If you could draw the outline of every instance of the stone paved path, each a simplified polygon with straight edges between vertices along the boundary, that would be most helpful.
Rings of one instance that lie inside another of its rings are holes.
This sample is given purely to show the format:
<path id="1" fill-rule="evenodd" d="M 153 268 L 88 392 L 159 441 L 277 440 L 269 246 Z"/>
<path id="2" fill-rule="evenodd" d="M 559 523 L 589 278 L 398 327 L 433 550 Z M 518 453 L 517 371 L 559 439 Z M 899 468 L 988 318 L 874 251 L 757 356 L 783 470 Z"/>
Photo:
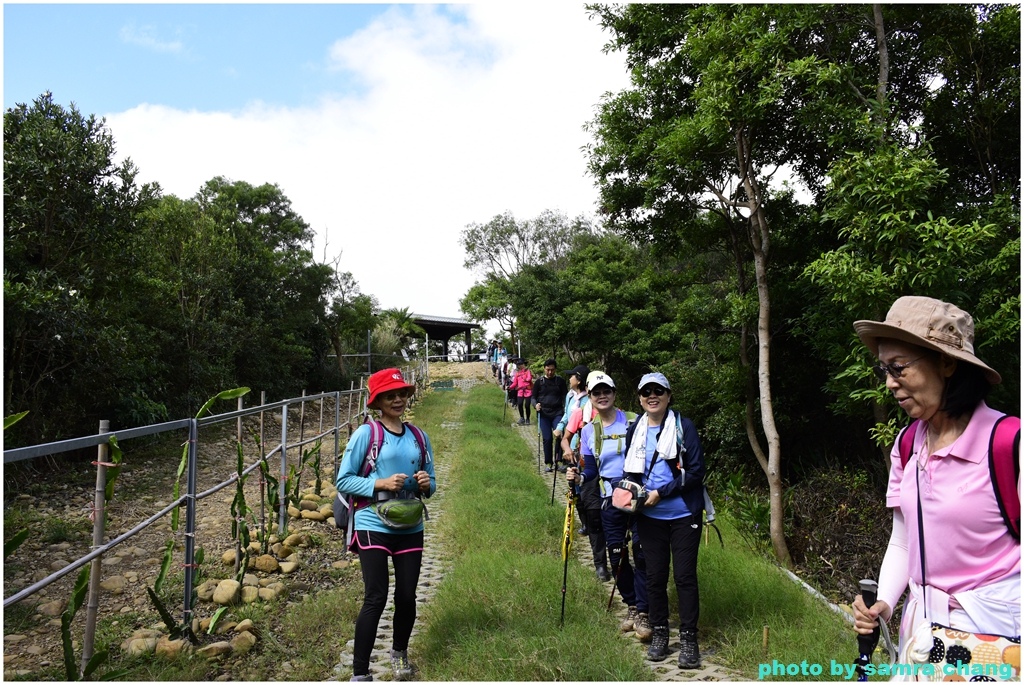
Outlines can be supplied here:
<path id="1" fill-rule="evenodd" d="M 678 631 L 670 644 L 670 656 L 662 663 L 648 662 L 656 681 L 742 681 L 750 679 L 729 670 L 713 661 L 713 655 L 702 653 L 702 668 L 691 670 L 679 669 L 677 665 Z M 425 532 L 425 551 L 416 601 L 421 605 L 430 601 L 446 570 L 444 551 L 434 536 L 435 525 L 427 525 Z M 390 599 L 380 623 L 372 657 L 370 670 L 375 680 L 391 680 L 392 676 L 387 655 L 391 647 L 391 633 L 394 604 Z M 452 416 L 460 417 L 467 400 L 462 394 L 481 381 L 474 379 L 456 379 L 451 389 L 463 392 L 453 393 Z M 339 677 L 331 680 L 347 680 L 351 675 L 353 642 L 349 641 L 342 651 L 340 662 L 335 670 Z M 530 426 L 511 425 L 529 445 L 534 453 L 537 449 L 536 417 L 532 417 Z M 429 518 L 434 524 L 443 514 L 445 489 L 441 487 L 430 501 Z M 585 538 L 577 536 L 576 553 L 581 563 L 588 569 L 594 569 L 590 547 Z M 615 602 L 617 615 L 608 615 L 608 630 L 617 630 L 626 608 L 619 602 Z M 443 460 L 435 463 L 438 481 L 445 482 L 449 465 Z M 633 641 L 641 653 L 646 653 L 646 645 L 641 644 L 630 631 L 623 634 L 623 638 Z M 443 429 L 458 430 L 462 425 L 455 418 L 441 425 Z M 415 663 L 415 641 L 418 627 L 414 627 L 410 651 L 411 660 Z M 550 478 L 562 474 L 545 474 L 540 465 L 537 473 L 551 486 Z M 507 415 L 513 422 L 517 416 L 511 408 Z M 613 583 L 609 581 L 604 584 L 609 594 Z M 563 487 L 556 491 L 556 498 L 562 497 Z M 594 582 L 600 582 L 595 575 Z"/>

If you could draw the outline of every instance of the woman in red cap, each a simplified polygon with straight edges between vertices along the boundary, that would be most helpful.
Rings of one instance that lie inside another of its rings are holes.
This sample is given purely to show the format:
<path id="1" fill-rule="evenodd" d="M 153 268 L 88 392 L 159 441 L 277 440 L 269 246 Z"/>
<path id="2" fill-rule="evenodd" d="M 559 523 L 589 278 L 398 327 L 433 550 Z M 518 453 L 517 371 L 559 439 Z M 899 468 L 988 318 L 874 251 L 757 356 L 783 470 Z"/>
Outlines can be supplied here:
<path id="1" fill-rule="evenodd" d="M 437 489 L 430 441 L 423 432 L 401 420 L 415 386 L 406 383 L 399 368 L 388 368 L 369 377 L 367 408 L 378 412 L 383 430 L 383 440 L 376 461 L 368 475 L 361 475 L 362 466 L 371 445 L 372 427 L 368 422 L 356 429 L 348 443 L 336 479 L 338 492 L 353 496 L 358 504 L 354 516 L 354 533 L 350 548 L 358 552 L 364 583 L 364 603 L 356 621 L 352 681 L 372 681 L 369 664 L 380 618 L 386 605 L 389 586 L 388 558 L 392 560 L 395 576 L 393 642 L 390 657 L 395 680 L 407 680 L 413 673 L 406 652 L 416 616 L 416 592 L 422 559 L 424 536 L 422 520 L 402 523 L 400 530 L 381 513 L 380 504 L 396 499 L 411 499 L 431 496 Z"/>

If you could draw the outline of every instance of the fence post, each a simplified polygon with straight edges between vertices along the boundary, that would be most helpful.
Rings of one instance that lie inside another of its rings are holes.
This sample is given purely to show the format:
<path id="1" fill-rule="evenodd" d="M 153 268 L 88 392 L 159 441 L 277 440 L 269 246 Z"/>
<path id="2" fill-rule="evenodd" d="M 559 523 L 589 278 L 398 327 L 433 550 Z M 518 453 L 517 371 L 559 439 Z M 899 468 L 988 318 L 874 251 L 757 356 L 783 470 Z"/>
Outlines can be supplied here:
<path id="1" fill-rule="evenodd" d="M 102 554 L 90 562 L 89 589 L 80 673 L 84 671 L 93 655 L 100 589 Z M 97 467 L 94 499 L 93 548 L 102 546 L 105 532 L 105 508 L 106 466 L 108 455 L 108 443 L 102 443 L 97 446 Z M 109 433 L 109 420 L 100 420 L 98 434 Z"/>
<path id="2" fill-rule="evenodd" d="M 234 571 L 237 574 L 241 566 L 242 560 L 241 535 L 235 538 L 235 556 Z M 236 438 L 237 442 L 236 449 L 241 449 L 243 444 L 242 429 L 242 417 L 238 416 L 236 424 Z M 240 413 L 244 408 L 243 397 L 241 396 L 237 398 L 237 409 Z M 241 516 L 245 516 L 245 512 L 241 512 Z"/>
<path id="3" fill-rule="evenodd" d="M 265 481 L 262 466 L 259 471 L 260 499 L 260 531 L 262 535 L 261 546 L 261 552 L 266 552 L 266 541 L 269 536 L 267 535 L 264 502 L 265 504 Z M 259 416 L 259 429 L 260 433 L 259 444 L 259 456 L 261 460 L 265 459 L 266 455 L 264 435 L 264 416 L 265 412 L 261 409 Z M 266 392 L 261 390 L 260 405 L 262 408 L 266 403 Z"/>
<path id="4" fill-rule="evenodd" d="M 281 428 L 281 464 L 279 494 L 279 518 L 277 534 L 282 540 L 286 530 L 287 504 L 287 435 L 288 405 L 286 404 L 282 407 Z"/>
<path id="5" fill-rule="evenodd" d="M 338 468 L 338 462 L 340 442 L 340 391 L 335 391 L 335 407 L 334 430 L 334 468 L 332 474 L 332 484 L 336 484 L 336 480 Z"/>
<path id="6" fill-rule="evenodd" d="M 192 613 L 192 596 L 194 579 L 196 571 L 195 564 L 196 499 L 197 487 L 198 419 L 190 419 L 189 432 L 187 473 L 186 510 L 186 518 L 184 538 L 185 551 L 184 570 L 184 599 L 183 624 L 191 629 Z"/>
<path id="7" fill-rule="evenodd" d="M 300 434 L 299 441 L 301 444 L 304 440 L 304 418 L 305 402 L 305 398 L 307 394 L 307 390 L 304 388 L 302 391 L 302 399 L 300 403 Z M 300 446 L 300 463 L 301 461 L 302 448 Z"/>

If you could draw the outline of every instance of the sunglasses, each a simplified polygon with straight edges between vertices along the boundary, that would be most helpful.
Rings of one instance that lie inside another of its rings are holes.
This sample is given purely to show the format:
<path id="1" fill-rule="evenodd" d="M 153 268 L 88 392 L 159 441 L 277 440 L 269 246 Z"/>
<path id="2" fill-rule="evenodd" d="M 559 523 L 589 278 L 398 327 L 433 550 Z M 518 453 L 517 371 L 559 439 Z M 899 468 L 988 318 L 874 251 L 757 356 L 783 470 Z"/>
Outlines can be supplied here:
<path id="1" fill-rule="evenodd" d="M 590 391 L 590 395 L 593 397 L 601 397 L 615 394 L 614 393 L 614 390 L 606 387 L 595 389 Z"/>
<path id="2" fill-rule="evenodd" d="M 895 379 L 900 379 L 904 370 L 924 357 L 921 357 L 902 364 L 896 363 L 889 364 L 877 363 L 871 368 L 879 379 L 885 381 L 887 375 Z"/>
<path id="3" fill-rule="evenodd" d="M 640 395 L 645 398 L 650 397 L 652 394 L 658 397 L 664 396 L 668 390 L 660 386 L 648 386 L 640 390 Z"/>
<path id="4" fill-rule="evenodd" d="M 393 401 L 398 398 L 405 399 L 409 398 L 410 392 L 404 389 L 389 392 L 380 395 L 379 398 L 385 402 L 389 402 Z"/>

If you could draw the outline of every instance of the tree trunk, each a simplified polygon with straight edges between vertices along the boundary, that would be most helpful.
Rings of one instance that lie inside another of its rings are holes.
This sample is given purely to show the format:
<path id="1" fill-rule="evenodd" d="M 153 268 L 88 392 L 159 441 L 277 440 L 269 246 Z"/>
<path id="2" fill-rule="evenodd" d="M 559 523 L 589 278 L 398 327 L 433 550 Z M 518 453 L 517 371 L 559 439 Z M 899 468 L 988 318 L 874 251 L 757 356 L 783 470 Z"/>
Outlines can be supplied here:
<path id="1" fill-rule="evenodd" d="M 744 128 L 738 128 L 735 134 L 738 168 L 751 210 L 749 232 L 753 253 L 758 303 L 757 339 L 758 343 L 758 368 L 757 373 L 761 422 L 763 431 L 768 444 L 768 457 L 765 471 L 769 486 L 770 504 L 770 537 L 778 562 L 787 568 L 792 568 L 793 564 L 785 538 L 784 525 L 784 489 L 781 474 L 781 442 L 774 417 L 770 367 L 771 345 L 770 312 L 770 297 L 768 283 L 768 268 L 770 248 L 770 234 L 769 225 L 763 209 L 762 196 L 752 163 L 750 141 Z"/>

